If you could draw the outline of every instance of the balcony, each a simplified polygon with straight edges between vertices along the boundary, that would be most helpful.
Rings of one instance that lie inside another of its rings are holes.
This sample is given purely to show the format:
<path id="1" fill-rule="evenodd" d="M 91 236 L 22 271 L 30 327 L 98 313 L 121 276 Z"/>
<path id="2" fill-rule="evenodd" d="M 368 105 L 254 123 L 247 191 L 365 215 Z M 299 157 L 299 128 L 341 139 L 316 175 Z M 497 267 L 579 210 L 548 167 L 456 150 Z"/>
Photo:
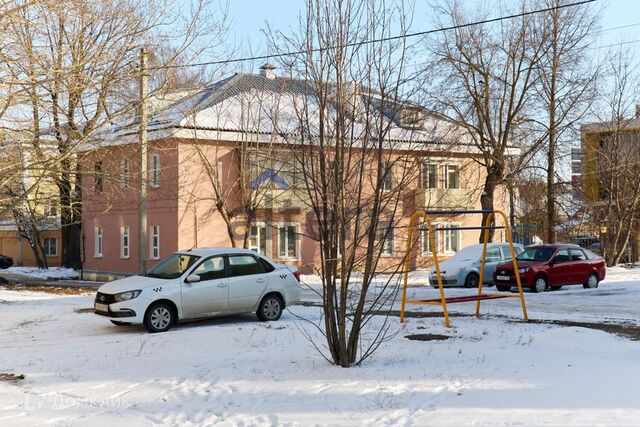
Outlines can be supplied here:
<path id="1" fill-rule="evenodd" d="M 270 209 L 276 211 L 282 211 L 290 209 L 305 210 L 309 208 L 308 196 L 305 191 L 292 189 L 273 189 L 261 188 L 257 190 L 246 190 L 246 197 L 253 197 L 256 201 L 256 207 L 264 209 Z"/>
<path id="2" fill-rule="evenodd" d="M 415 196 L 415 204 L 417 208 L 424 209 L 465 209 L 463 210 L 473 209 L 479 197 L 474 190 L 464 189 L 453 189 L 429 188 L 427 189 L 416 189 Z"/>

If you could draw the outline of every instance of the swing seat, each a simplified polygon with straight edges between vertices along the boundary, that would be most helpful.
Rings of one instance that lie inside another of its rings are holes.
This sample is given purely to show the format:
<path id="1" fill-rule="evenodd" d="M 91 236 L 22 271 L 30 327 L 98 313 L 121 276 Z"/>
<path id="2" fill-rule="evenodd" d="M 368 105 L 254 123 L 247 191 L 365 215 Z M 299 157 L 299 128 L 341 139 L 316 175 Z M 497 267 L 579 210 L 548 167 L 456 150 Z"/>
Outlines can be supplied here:
<path id="1" fill-rule="evenodd" d="M 454 303 L 471 302 L 476 301 L 494 299 L 507 298 L 514 297 L 514 295 L 502 294 L 482 294 L 478 295 L 473 295 L 450 297 L 445 298 L 445 304 Z M 442 305 L 442 298 L 434 298 L 432 299 L 410 300 L 405 301 L 408 303 L 414 303 L 418 304 L 422 303 L 427 304 L 433 304 Z"/>

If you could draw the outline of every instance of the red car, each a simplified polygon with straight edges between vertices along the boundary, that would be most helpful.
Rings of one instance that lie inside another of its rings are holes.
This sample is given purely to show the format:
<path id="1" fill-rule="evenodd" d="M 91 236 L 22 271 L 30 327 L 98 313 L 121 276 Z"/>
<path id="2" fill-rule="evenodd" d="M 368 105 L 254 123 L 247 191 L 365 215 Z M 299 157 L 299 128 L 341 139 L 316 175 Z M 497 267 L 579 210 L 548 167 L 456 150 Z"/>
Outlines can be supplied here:
<path id="1" fill-rule="evenodd" d="M 602 257 L 576 245 L 562 244 L 530 245 L 517 257 L 520 276 L 523 288 L 530 288 L 532 292 L 542 292 L 550 289 L 559 289 L 565 285 L 582 284 L 584 288 L 597 288 L 600 281 L 604 279 L 606 272 L 605 261 Z M 499 291 L 509 291 L 512 287 L 517 285 L 512 262 L 505 262 L 497 265 L 494 274 L 494 282 Z"/>

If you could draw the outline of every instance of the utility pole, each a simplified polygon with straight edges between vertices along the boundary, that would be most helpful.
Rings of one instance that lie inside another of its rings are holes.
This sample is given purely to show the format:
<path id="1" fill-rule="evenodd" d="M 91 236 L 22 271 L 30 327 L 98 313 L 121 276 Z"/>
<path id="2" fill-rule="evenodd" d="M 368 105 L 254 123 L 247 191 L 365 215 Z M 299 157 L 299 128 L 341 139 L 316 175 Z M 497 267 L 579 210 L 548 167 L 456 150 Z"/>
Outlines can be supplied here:
<path id="1" fill-rule="evenodd" d="M 139 143 L 140 165 L 139 198 L 138 196 L 138 232 L 139 242 L 138 246 L 139 270 L 142 273 L 146 272 L 146 267 L 148 255 L 148 232 L 147 209 L 148 160 L 147 127 L 147 104 L 148 82 L 147 55 L 146 48 L 142 47 L 140 53 L 139 110 Z"/>

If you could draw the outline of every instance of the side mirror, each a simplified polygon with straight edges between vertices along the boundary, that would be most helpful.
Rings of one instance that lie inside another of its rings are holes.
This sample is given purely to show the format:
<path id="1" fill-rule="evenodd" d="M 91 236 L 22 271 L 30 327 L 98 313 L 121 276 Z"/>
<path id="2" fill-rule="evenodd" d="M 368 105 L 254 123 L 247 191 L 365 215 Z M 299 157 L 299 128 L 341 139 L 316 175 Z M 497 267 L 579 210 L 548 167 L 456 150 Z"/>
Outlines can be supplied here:
<path id="1" fill-rule="evenodd" d="M 193 283 L 198 282 L 201 280 L 199 275 L 195 274 L 189 274 L 191 275 L 187 276 L 186 281 L 188 283 Z"/>

